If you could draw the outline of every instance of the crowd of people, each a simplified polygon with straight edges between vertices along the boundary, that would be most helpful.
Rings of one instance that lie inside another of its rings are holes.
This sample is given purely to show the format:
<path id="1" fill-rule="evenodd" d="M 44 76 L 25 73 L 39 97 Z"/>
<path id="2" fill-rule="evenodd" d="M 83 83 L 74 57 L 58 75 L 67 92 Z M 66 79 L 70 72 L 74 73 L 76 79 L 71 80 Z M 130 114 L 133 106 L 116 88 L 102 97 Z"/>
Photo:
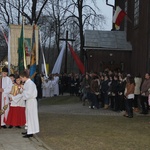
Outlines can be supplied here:
<path id="1" fill-rule="evenodd" d="M 37 101 L 37 88 L 35 84 L 29 77 L 29 73 L 26 71 L 21 72 L 19 75 L 17 73 L 16 75 L 12 74 L 8 76 L 8 68 L 4 67 L 2 69 L 0 81 L 0 100 L 1 108 L 0 112 L 1 122 L 1 128 L 10 128 L 10 129 L 14 127 L 17 128 L 25 127 L 25 132 L 22 132 L 24 138 L 34 137 L 32 135 L 39 132 L 39 122 L 38 118 Z"/>
<path id="2" fill-rule="evenodd" d="M 83 102 L 83 106 L 85 104 L 85 100 L 88 100 L 90 104 L 89 108 L 94 109 L 94 108 L 99 109 L 99 108 L 108 109 L 119 112 L 121 111 L 125 111 L 124 116 L 129 118 L 133 118 L 133 111 L 138 112 L 142 114 L 148 114 L 149 110 L 149 101 L 148 96 L 149 98 L 150 84 L 150 74 L 148 73 L 145 74 L 145 78 L 143 80 L 142 78 L 139 74 L 135 76 L 130 75 L 132 74 L 128 74 L 117 72 L 113 72 L 109 70 L 107 70 L 103 73 L 98 74 L 92 73 L 86 73 L 86 74 L 81 83 L 81 87 L 82 91 L 81 98 Z"/>
<path id="3" fill-rule="evenodd" d="M 87 71 L 85 75 L 75 74 L 74 73 L 68 74 L 50 75 L 49 78 L 44 79 L 43 84 L 42 82 L 43 92 L 43 96 L 45 97 L 49 97 L 59 95 L 63 95 L 64 92 L 70 93 L 70 95 L 74 95 L 79 96 L 84 106 L 86 101 L 88 101 L 89 107 L 91 109 L 99 109 L 101 108 L 106 109 L 110 109 L 117 112 L 124 111 L 124 116 L 129 118 L 133 118 L 133 112 L 138 112 L 142 114 L 148 114 L 149 110 L 149 105 L 148 100 L 150 89 L 150 74 L 146 72 L 144 79 L 138 74 L 134 76 L 130 74 L 124 73 L 117 71 L 112 71 L 108 69 L 107 69 L 102 73 L 103 72 L 97 73 L 88 73 Z M 57 90 L 59 86 L 58 94 L 54 94 L 54 89 L 57 83 Z M 45 94 L 46 89 L 48 94 Z M 56 81 L 55 76 L 57 76 L 57 80 Z"/>
<path id="4" fill-rule="evenodd" d="M 125 111 L 124 116 L 129 118 L 133 118 L 134 111 L 143 114 L 149 114 L 150 96 L 150 74 L 146 72 L 144 80 L 139 74 L 134 76 L 129 74 L 122 73 L 118 71 L 112 71 L 107 68 L 104 72 L 96 73 L 91 72 L 91 73 L 86 72 L 84 75 L 72 73 L 68 74 L 65 73 L 61 74 L 50 74 L 49 76 L 45 76 L 41 74 L 36 73 L 34 77 L 34 82 L 30 79 L 28 71 L 24 71 L 19 74 L 12 74 L 8 76 L 8 70 L 5 66 L 2 70 L 0 81 L 0 88 L 1 108 L 0 112 L 1 118 L 1 128 L 20 128 L 25 126 L 26 132 L 22 133 L 24 138 L 32 137 L 34 134 L 39 132 L 39 125 L 37 105 L 38 100 L 42 98 L 63 95 L 64 93 L 68 93 L 72 96 L 77 96 L 82 102 L 83 106 L 85 106 L 87 100 L 90 109 L 109 109 L 116 112 Z"/>

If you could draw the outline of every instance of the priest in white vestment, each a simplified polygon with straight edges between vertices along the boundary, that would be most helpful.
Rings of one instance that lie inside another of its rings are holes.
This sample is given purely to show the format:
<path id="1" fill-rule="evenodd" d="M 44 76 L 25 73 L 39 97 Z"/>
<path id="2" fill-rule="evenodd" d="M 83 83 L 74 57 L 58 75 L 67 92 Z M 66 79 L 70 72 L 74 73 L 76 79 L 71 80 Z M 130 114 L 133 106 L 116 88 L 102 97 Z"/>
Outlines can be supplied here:
<path id="1" fill-rule="evenodd" d="M 23 92 L 19 95 L 23 98 L 22 99 L 26 101 L 26 126 L 27 132 L 23 132 L 24 136 L 22 137 L 26 138 L 33 137 L 33 133 L 34 134 L 39 132 L 39 123 L 38 114 L 37 99 L 36 100 L 37 95 L 37 91 L 35 83 L 30 79 L 28 73 L 24 71 L 25 72 L 20 73 L 20 77 L 23 83 L 24 82 L 25 82 L 23 88 Z M 17 98 L 19 98 L 19 96 L 16 97 Z M 11 97 L 14 98 L 16 98 L 15 97 Z"/>
<path id="2" fill-rule="evenodd" d="M 12 84 L 13 86 L 11 79 L 7 76 L 8 72 L 8 68 L 4 67 L 2 69 L 2 74 L 1 74 L 2 76 L 1 83 L 2 81 L 0 91 L 2 95 L 1 98 L 1 109 L 0 107 L 1 111 L 1 127 L 3 128 L 7 128 L 6 125 L 7 118 L 9 110 L 9 97 L 8 97 L 10 92 L 12 88 Z"/>

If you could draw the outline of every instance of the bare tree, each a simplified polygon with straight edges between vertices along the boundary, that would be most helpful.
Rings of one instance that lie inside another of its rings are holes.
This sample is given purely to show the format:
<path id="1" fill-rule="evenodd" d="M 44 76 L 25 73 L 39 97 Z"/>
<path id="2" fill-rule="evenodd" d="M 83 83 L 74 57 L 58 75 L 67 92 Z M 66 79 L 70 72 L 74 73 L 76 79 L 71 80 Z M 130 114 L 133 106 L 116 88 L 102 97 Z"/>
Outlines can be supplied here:
<path id="1" fill-rule="evenodd" d="M 44 7 L 48 1 L 49 0 L 39 0 L 41 1 L 35 0 L 1 0 L 0 5 L 0 18 L 3 22 L 4 23 L 8 24 L 6 25 L 13 24 L 20 24 L 21 22 L 21 17 L 23 14 L 30 24 L 33 24 L 34 21 L 36 25 L 42 12 Z"/>
<path id="2" fill-rule="evenodd" d="M 101 24 L 105 22 L 105 19 L 103 15 L 97 13 L 94 8 L 91 7 L 93 6 L 87 5 L 85 0 L 72 0 L 72 2 L 67 6 L 69 7 L 65 8 L 69 14 L 65 21 L 64 19 L 64 21 L 63 24 L 67 22 L 69 18 L 70 21 L 70 18 L 76 18 L 74 22 L 79 27 L 80 41 L 80 58 L 84 63 L 84 48 L 83 50 L 84 44 L 84 36 L 83 32 L 84 30 L 84 26 L 87 25 L 91 26 L 93 29 L 97 27 L 95 26 L 98 26 L 103 25 Z M 96 0 L 91 0 L 93 4 L 94 7 L 99 10 L 99 9 L 96 4 Z M 76 12 L 77 10 L 77 14 Z"/>
<path id="3" fill-rule="evenodd" d="M 45 13 L 48 17 L 49 15 L 49 22 L 50 22 L 54 25 L 50 25 L 53 27 L 54 35 L 54 45 L 56 46 L 55 48 L 57 51 L 57 55 L 59 54 L 60 50 L 60 37 L 64 35 L 64 31 L 67 30 L 64 28 L 66 28 L 62 22 L 64 22 L 64 19 L 65 21 L 67 16 L 66 12 L 67 13 L 66 9 L 68 6 L 68 1 L 64 0 L 49 0 L 48 5 L 46 5 L 45 9 Z"/>
<path id="4" fill-rule="evenodd" d="M 71 31 L 72 35 L 71 38 L 73 38 L 73 39 L 77 37 L 80 42 L 78 42 L 80 45 L 80 57 L 83 62 L 84 62 L 84 48 L 83 50 L 84 44 L 84 39 L 83 32 L 86 27 L 93 28 L 91 29 L 96 29 L 96 27 L 100 27 L 105 21 L 104 16 L 96 12 L 95 9 L 99 10 L 99 8 L 97 8 L 96 1 L 97 0 L 92 0 L 93 4 L 93 8 L 91 5 L 85 4 L 87 3 L 83 0 L 75 0 L 77 1 L 71 0 L 49 0 L 46 6 L 44 11 L 44 15 L 46 15 L 49 21 L 49 26 L 53 26 L 54 35 L 55 39 L 55 43 L 57 52 L 57 56 L 59 54 L 60 48 L 59 49 L 60 37 L 65 34 L 63 34 L 65 30 L 69 30 L 69 34 Z"/>
<path id="5" fill-rule="evenodd" d="M 75 28 L 71 30 L 72 34 L 74 29 L 77 30 L 73 32 L 78 33 L 77 26 L 79 30 L 80 48 L 80 57 L 83 62 L 84 62 L 84 39 L 83 32 L 85 28 L 86 27 L 90 27 L 94 30 L 98 25 L 99 27 L 104 20 L 104 16 L 96 12 L 95 9 L 99 10 L 98 9 L 96 5 L 96 0 L 91 0 L 94 6 L 86 4 L 86 0 L 1 0 L 0 3 L 0 16 L 1 22 L 7 24 L 7 25 L 12 24 L 21 24 L 22 16 L 23 15 L 26 19 L 29 24 L 33 24 L 34 21 L 36 25 L 37 24 L 41 24 L 40 25 L 43 29 L 43 34 L 45 38 L 44 40 L 46 44 L 48 40 L 50 43 L 51 41 L 51 37 L 54 36 L 56 45 L 57 55 L 58 55 L 60 50 L 59 46 L 60 42 L 60 37 L 65 34 L 64 33 L 65 30 L 70 30 L 70 25 L 67 24 L 73 24 Z M 39 20 L 41 15 L 43 17 L 43 21 L 41 23 Z M 76 35 L 75 35 L 71 38 L 75 38 Z"/>

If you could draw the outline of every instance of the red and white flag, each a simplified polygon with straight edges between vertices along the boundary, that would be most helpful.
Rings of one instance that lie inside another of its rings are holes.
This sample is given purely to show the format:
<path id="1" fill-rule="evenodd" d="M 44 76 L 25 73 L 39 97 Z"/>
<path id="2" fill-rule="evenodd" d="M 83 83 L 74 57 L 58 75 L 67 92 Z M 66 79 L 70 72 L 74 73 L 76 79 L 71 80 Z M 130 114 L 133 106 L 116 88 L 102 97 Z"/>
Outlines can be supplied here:
<path id="1" fill-rule="evenodd" d="M 78 68 L 81 72 L 83 75 L 85 73 L 85 69 L 84 65 L 78 56 L 73 49 L 69 43 L 68 43 L 70 51 L 72 55 L 72 56 L 74 59 L 78 67 Z"/>
<path id="2" fill-rule="evenodd" d="M 120 28 L 120 25 L 125 16 L 127 15 L 125 11 L 124 11 L 118 6 L 117 5 L 116 10 L 113 17 L 113 23 L 114 23 L 117 30 L 121 29 Z"/>

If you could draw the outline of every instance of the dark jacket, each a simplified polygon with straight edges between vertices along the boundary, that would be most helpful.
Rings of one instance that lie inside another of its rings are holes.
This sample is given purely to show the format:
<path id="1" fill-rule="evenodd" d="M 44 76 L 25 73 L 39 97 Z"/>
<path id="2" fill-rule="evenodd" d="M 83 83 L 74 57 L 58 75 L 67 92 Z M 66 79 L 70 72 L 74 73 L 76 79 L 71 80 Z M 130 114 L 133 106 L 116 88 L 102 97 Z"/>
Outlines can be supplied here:
<path id="1" fill-rule="evenodd" d="M 101 92 L 104 93 L 108 93 L 109 87 L 109 80 L 104 80 L 102 83 L 101 88 Z"/>

